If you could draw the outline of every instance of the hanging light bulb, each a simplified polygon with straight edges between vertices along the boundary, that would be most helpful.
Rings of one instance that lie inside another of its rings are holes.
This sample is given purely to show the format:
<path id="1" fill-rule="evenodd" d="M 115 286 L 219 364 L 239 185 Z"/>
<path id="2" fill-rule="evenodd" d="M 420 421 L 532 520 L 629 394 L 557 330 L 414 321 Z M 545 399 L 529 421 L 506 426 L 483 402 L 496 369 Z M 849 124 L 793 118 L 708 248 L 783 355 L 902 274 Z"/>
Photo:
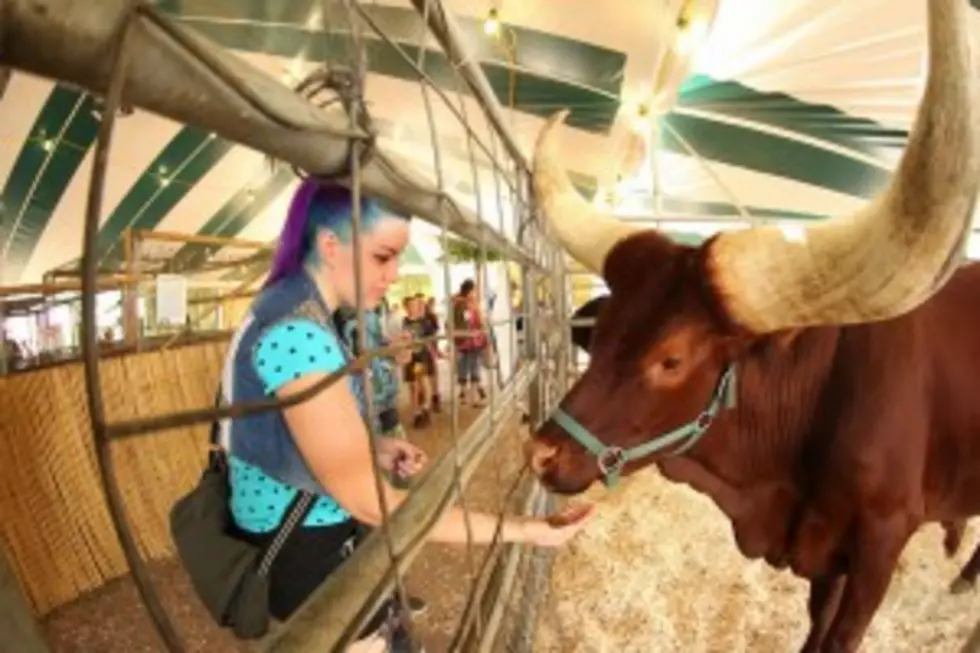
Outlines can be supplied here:
<path id="1" fill-rule="evenodd" d="M 500 25 L 499 22 L 498 12 L 496 8 L 491 8 L 488 13 L 483 25 L 484 31 L 488 36 L 495 36 L 498 34 Z"/>

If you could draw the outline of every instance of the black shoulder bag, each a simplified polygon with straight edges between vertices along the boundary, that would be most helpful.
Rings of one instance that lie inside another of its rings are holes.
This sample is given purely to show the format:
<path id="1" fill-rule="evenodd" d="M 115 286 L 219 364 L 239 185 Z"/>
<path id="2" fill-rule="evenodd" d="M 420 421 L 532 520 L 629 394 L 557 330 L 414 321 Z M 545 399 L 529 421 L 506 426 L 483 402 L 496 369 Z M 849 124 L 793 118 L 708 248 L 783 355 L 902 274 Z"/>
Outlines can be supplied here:
<path id="1" fill-rule="evenodd" d="M 220 448 L 218 420 L 211 424 L 208 464 L 196 486 L 175 503 L 170 513 L 170 529 L 180 559 L 198 596 L 215 621 L 221 626 L 230 628 L 239 639 L 257 639 L 265 635 L 269 627 L 269 572 L 273 562 L 290 536 L 303 521 L 315 502 L 315 496 L 307 491 L 300 491 L 287 511 L 270 544 L 263 548 L 237 538 L 230 533 L 231 522 L 227 454 Z M 215 405 L 221 405 L 219 392 Z"/>

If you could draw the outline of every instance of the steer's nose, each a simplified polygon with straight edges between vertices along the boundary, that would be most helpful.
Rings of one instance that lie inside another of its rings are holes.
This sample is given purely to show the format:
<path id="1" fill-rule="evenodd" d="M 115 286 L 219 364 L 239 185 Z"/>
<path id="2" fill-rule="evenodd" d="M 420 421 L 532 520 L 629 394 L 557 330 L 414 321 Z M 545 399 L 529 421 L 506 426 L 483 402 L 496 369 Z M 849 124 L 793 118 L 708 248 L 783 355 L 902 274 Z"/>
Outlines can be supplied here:
<path id="1" fill-rule="evenodd" d="M 548 467 L 550 461 L 554 459 L 558 452 L 558 447 L 544 442 L 537 439 L 531 439 L 525 445 L 525 458 L 535 475 L 541 476 Z"/>

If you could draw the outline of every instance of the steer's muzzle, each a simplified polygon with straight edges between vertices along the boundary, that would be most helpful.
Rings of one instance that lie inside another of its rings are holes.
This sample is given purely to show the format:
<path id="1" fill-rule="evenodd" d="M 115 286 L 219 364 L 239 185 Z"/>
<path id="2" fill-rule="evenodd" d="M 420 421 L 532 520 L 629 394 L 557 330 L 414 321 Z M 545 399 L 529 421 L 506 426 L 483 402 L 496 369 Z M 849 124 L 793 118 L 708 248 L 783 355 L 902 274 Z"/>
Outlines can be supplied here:
<path id="1" fill-rule="evenodd" d="M 552 492 L 565 495 L 577 495 L 585 491 L 599 479 L 599 471 L 596 459 L 579 445 L 571 441 L 557 425 L 549 420 L 524 446 L 524 454 L 526 463 L 544 487 Z"/>

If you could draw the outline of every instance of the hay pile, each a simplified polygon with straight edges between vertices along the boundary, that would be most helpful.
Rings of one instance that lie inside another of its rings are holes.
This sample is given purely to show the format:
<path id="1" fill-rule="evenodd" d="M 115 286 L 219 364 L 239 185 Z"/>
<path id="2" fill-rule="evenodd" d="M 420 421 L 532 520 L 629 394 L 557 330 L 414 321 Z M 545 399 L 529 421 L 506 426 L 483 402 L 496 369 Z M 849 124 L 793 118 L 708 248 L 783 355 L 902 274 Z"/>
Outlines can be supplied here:
<path id="1" fill-rule="evenodd" d="M 667 481 L 654 471 L 641 473 L 610 493 L 601 488 L 592 489 L 590 498 L 601 502 L 599 513 L 582 537 L 557 556 L 536 636 L 534 651 L 572 653 L 632 652 L 685 653 L 732 652 L 773 653 L 799 650 L 807 634 L 807 584 L 786 572 L 777 572 L 760 561 L 750 562 L 741 556 L 734 543 L 729 522 L 705 496 Z M 862 646 L 862 651 L 888 653 L 959 652 L 980 616 L 980 592 L 951 597 L 946 588 L 971 553 L 976 538 L 968 536 L 955 560 L 946 560 L 942 547 L 942 531 L 932 524 L 918 532 L 904 552 L 900 568 Z"/>

